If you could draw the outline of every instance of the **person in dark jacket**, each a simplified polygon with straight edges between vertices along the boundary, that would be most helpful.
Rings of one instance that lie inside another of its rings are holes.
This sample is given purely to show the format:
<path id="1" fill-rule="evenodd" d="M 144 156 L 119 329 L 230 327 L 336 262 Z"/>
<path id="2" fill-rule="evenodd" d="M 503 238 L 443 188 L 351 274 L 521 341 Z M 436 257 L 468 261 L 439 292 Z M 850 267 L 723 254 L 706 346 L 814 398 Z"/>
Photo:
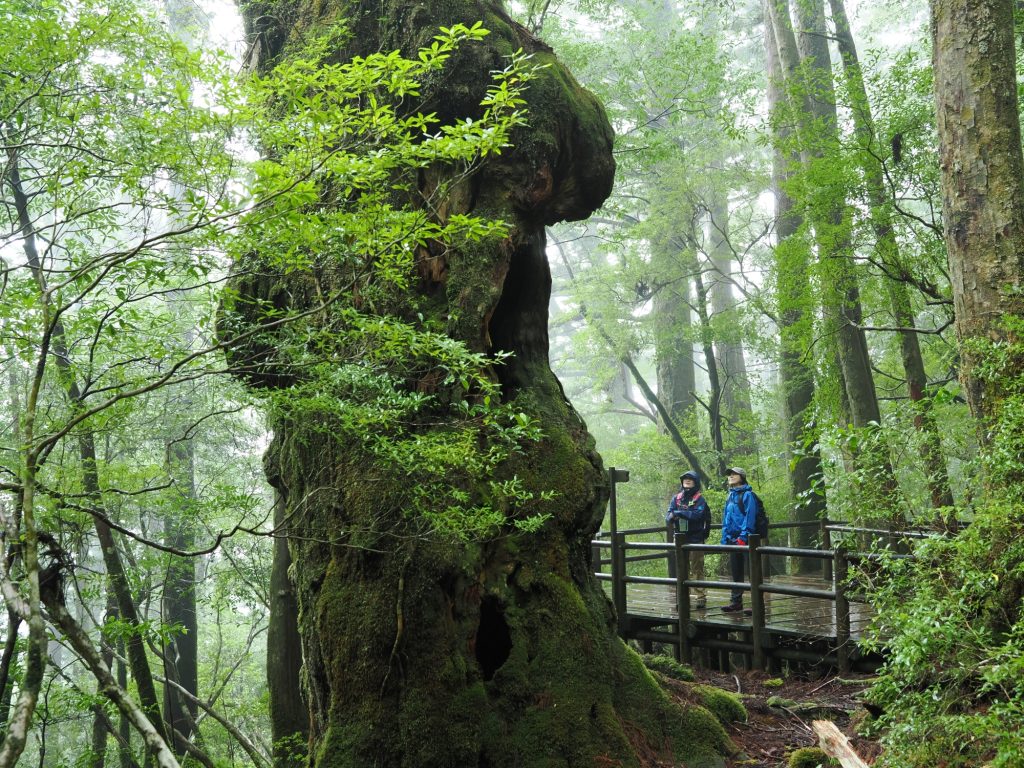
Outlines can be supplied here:
<path id="1" fill-rule="evenodd" d="M 757 506 L 751 487 L 747 482 L 745 470 L 738 467 L 731 467 L 727 472 L 729 491 L 723 514 L 721 540 L 722 545 L 746 546 L 750 534 L 756 530 Z M 731 576 L 732 582 L 743 582 L 746 562 L 748 555 L 747 551 L 737 550 L 729 554 Z M 743 611 L 742 600 L 744 589 L 734 588 L 731 593 L 731 599 L 729 605 L 722 609 L 725 613 Z"/>
<path id="2" fill-rule="evenodd" d="M 674 529 L 679 533 L 681 520 L 685 520 L 684 541 L 689 544 L 703 544 L 706 538 L 705 529 L 710 523 L 710 509 L 701 492 L 700 476 L 697 472 L 687 471 L 680 476 L 680 491 L 670 501 L 665 521 L 673 523 Z M 701 581 L 705 579 L 704 552 L 690 552 L 690 579 Z M 695 588 L 696 599 L 695 609 L 704 609 L 706 605 L 706 588 Z"/>

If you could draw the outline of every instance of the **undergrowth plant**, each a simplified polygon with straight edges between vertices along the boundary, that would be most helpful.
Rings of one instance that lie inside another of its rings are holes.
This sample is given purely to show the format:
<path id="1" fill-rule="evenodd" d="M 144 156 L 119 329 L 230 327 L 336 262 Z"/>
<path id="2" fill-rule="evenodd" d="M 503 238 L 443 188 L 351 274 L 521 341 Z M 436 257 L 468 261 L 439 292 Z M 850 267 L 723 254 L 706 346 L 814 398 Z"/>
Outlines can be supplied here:
<path id="1" fill-rule="evenodd" d="M 880 718 L 871 726 L 887 747 L 879 765 L 904 768 L 908 766 L 962 766 L 989 765 L 998 768 L 1024 765 L 1024 745 L 1019 737 L 1024 723 L 1024 622 L 1022 618 L 1024 563 L 1021 511 L 1021 457 L 1024 453 L 1024 382 L 1011 373 L 1024 350 L 1020 342 L 987 343 L 979 372 L 990 391 L 1002 400 L 981 456 L 983 487 L 975 489 L 977 502 L 972 510 L 960 510 L 969 525 L 953 538 L 931 537 L 914 547 L 914 559 L 887 559 L 876 581 L 874 598 L 876 615 L 868 645 L 887 654 L 880 678 L 870 692 L 870 699 L 883 710 Z"/>

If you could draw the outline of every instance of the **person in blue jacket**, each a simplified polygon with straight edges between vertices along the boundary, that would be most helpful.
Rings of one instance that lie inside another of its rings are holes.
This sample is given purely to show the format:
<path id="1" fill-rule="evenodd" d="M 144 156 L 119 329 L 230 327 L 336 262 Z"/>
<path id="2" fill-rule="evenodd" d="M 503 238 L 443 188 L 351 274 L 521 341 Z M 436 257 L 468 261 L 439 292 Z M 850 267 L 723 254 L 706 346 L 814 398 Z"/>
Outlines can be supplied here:
<path id="1" fill-rule="evenodd" d="M 723 513 L 721 545 L 746 546 L 750 534 L 756 531 L 757 505 L 751 486 L 747 483 L 745 469 L 733 467 L 727 470 L 729 492 Z M 740 550 L 734 550 L 729 555 L 731 578 L 733 582 L 743 582 L 747 552 Z M 744 589 L 733 588 L 730 603 L 722 611 L 727 612 L 738 612 L 743 610 L 742 600 Z"/>
<path id="2" fill-rule="evenodd" d="M 706 539 L 706 530 L 710 523 L 710 509 L 701 492 L 700 475 L 694 471 L 687 471 L 680 476 L 680 491 L 670 499 L 665 521 L 672 523 L 676 532 L 680 532 L 680 520 L 685 520 L 684 541 L 689 544 L 702 544 Z M 701 581 L 705 579 L 704 552 L 691 552 L 689 578 Z M 695 608 L 699 610 L 706 608 L 706 588 L 695 588 L 696 597 Z"/>

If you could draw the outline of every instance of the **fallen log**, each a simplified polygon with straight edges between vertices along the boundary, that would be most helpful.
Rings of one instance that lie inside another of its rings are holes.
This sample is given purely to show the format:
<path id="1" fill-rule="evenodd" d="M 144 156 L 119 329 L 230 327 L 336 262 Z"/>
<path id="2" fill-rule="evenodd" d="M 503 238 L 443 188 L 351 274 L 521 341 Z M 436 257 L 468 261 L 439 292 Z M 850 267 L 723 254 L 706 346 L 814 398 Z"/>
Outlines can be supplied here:
<path id="1" fill-rule="evenodd" d="M 821 749 L 840 762 L 843 768 L 869 768 L 868 764 L 859 757 L 850 744 L 848 739 L 833 722 L 826 720 L 814 720 L 811 727 L 818 736 Z"/>

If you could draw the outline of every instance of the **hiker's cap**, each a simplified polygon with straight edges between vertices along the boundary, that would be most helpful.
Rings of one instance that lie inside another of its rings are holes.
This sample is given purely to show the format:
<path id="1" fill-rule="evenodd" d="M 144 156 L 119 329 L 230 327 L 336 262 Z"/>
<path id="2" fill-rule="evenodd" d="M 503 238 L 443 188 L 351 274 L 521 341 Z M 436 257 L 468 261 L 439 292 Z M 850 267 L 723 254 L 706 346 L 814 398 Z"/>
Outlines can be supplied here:
<path id="1" fill-rule="evenodd" d="M 746 476 L 746 472 L 744 469 L 737 467 L 731 467 L 726 471 L 725 475 L 735 474 L 739 475 L 745 478 Z"/>

